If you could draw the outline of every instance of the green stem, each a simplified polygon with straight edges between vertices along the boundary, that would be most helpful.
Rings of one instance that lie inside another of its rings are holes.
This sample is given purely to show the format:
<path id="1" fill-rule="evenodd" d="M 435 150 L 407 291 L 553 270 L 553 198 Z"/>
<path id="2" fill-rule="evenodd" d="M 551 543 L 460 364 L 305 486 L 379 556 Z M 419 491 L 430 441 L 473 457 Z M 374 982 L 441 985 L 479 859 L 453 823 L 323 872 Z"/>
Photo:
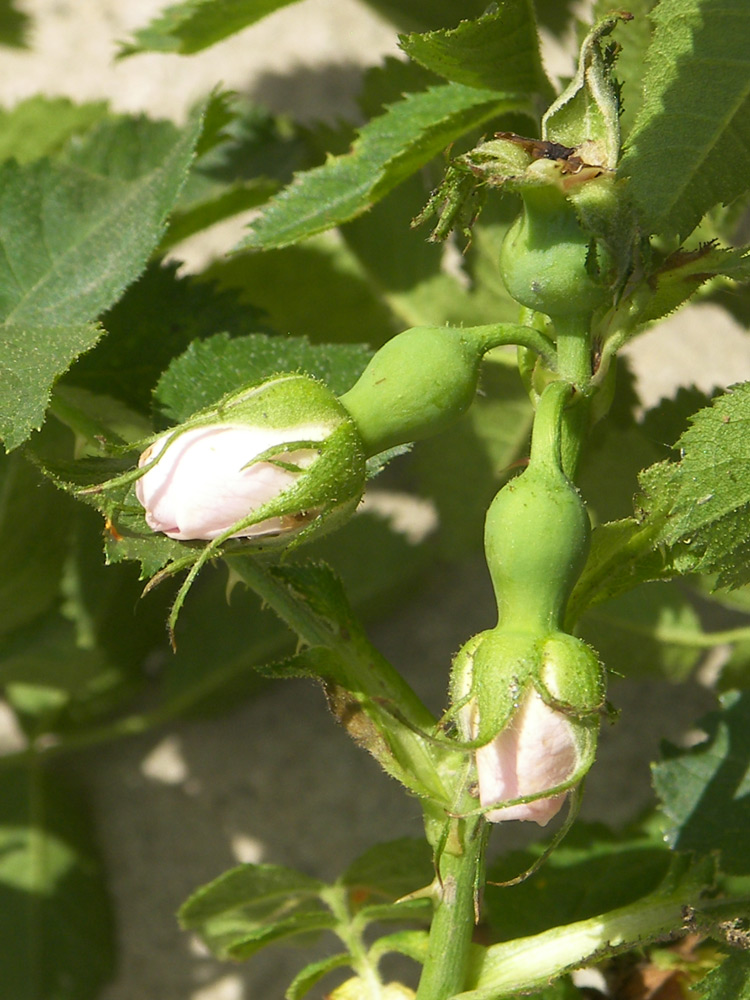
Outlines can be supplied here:
<path id="1" fill-rule="evenodd" d="M 475 919 L 476 894 L 484 879 L 483 864 L 483 818 L 473 817 L 461 820 L 452 820 L 448 838 L 438 860 L 438 877 L 435 883 L 435 908 L 430 930 L 428 950 L 415 1000 L 447 1000 L 465 988 Z"/>
<path id="2" fill-rule="evenodd" d="M 578 391 L 585 392 L 589 386 L 592 374 L 592 361 L 590 323 L 590 314 L 553 317 L 557 346 L 557 367 L 560 378 L 571 383 Z"/>
<path id="3" fill-rule="evenodd" d="M 477 339 L 480 344 L 484 353 L 496 347 L 513 345 L 528 348 L 543 358 L 549 368 L 556 370 L 556 353 L 554 345 L 548 337 L 543 333 L 531 326 L 508 323 L 500 323 L 461 328 L 461 334 Z"/>
<path id="4" fill-rule="evenodd" d="M 321 891 L 321 897 L 336 918 L 337 924 L 333 929 L 346 948 L 351 958 L 351 967 L 363 983 L 368 992 L 367 997 L 361 1000 L 379 1000 L 382 994 L 382 981 L 376 963 L 370 958 L 368 949 L 363 939 L 362 924 L 353 917 L 349 907 L 347 887 L 335 883 Z"/>
<path id="5" fill-rule="evenodd" d="M 572 395 L 572 386 L 566 381 L 551 382 L 545 389 L 539 401 L 534 420 L 530 456 L 530 462 L 536 465 L 547 465 L 556 472 L 561 466 L 562 426 L 564 410 Z"/>

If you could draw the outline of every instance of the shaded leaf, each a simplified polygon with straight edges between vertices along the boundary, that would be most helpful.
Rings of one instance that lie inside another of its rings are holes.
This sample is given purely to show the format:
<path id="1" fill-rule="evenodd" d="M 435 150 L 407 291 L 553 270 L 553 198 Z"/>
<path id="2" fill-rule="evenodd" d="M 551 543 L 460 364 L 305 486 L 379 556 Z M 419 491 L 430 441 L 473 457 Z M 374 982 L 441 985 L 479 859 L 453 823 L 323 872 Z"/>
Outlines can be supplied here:
<path id="1" fill-rule="evenodd" d="M 260 20 L 275 10 L 289 5 L 295 0 L 184 0 L 184 2 L 170 5 L 166 8 L 145 27 L 136 31 L 132 42 L 121 45 L 120 55 L 125 56 L 147 51 L 173 52 L 185 55 L 195 53 L 212 45 Z"/>
<path id="2" fill-rule="evenodd" d="M 357 905 L 361 905 L 369 898 L 396 900 L 430 883 L 434 875 L 431 849 L 425 840 L 403 838 L 374 846 L 350 865 L 341 877 L 341 882 L 349 887 L 356 898 Z"/>
<path id="3" fill-rule="evenodd" d="M 488 886 L 485 895 L 486 918 L 496 939 L 509 941 L 545 931 L 549 928 L 582 920 L 631 903 L 655 889 L 666 874 L 671 859 L 655 824 L 650 828 L 633 828 L 617 835 L 601 824 L 589 824 L 578 822 L 545 863 L 542 877 L 533 877 L 518 885 L 508 887 Z M 514 877 L 526 870 L 536 861 L 547 845 L 542 843 L 523 850 L 510 852 L 488 868 L 488 881 L 503 881 Z"/>
<path id="4" fill-rule="evenodd" d="M 0 109 L 0 160 L 15 158 L 20 164 L 57 153 L 71 137 L 83 132 L 107 114 L 106 102 L 91 102 L 76 104 L 67 98 L 36 95 L 20 102 L 10 110 Z M 3 17 L 0 12 L 0 26 Z"/>
<path id="5" fill-rule="evenodd" d="M 552 97 L 552 89 L 542 66 L 533 8 L 527 0 L 515 0 L 488 11 L 475 20 L 464 20 L 454 29 L 402 36 L 399 45 L 413 59 L 424 67 L 453 82 L 475 87 L 522 95 L 535 94 Z"/>
<path id="6" fill-rule="evenodd" d="M 19 454 L 5 456 L 0 454 L 0 577 L 1 635 L 27 624 L 50 607 L 58 597 L 62 569 L 67 550 L 67 539 L 73 508 L 71 501 L 42 478 L 37 470 Z"/>
<path id="7" fill-rule="evenodd" d="M 596 649 L 608 670 L 626 677 L 661 675 L 674 682 L 686 679 L 702 657 L 707 645 L 699 617 L 692 604 L 674 583 L 661 582 L 639 587 L 612 600 L 599 604 L 584 615 L 576 631 Z"/>
<path id="8" fill-rule="evenodd" d="M 257 313 L 245 303 L 240 303 L 235 291 L 218 289 L 211 283 L 177 275 L 177 263 L 151 264 L 136 283 L 130 286 L 122 297 L 101 319 L 109 335 L 98 344 L 97 349 L 79 357 L 64 381 L 114 396 L 142 412 L 148 412 L 152 403 L 152 394 L 160 376 L 174 357 L 184 351 L 194 339 L 206 337 L 221 331 L 233 336 L 246 332 L 249 327 L 262 328 Z"/>
<path id="9" fill-rule="evenodd" d="M 94 1000 L 114 971 L 114 928 L 108 900 L 85 809 L 79 795 L 56 774 L 53 778 L 37 770 L 16 770 L 0 773 L 0 935 L 4 944 L 0 952 L 0 981 L 6 997 L 21 1000 Z"/>
<path id="10" fill-rule="evenodd" d="M 290 371 L 303 371 L 324 380 L 334 392 L 341 393 L 350 387 L 369 361 L 370 353 L 364 346 L 339 344 L 311 345 L 307 339 L 256 334 L 231 339 L 225 334 L 220 334 L 203 341 L 194 341 L 184 353 L 174 360 L 160 380 L 154 395 L 167 415 L 176 422 L 183 421 L 198 410 L 215 404 L 225 394 L 279 372 Z"/>
<path id="11" fill-rule="evenodd" d="M 16 47 L 26 47 L 26 37 L 31 22 L 27 14 L 18 9 L 16 0 L 0 0 L 0 44 Z"/>
<path id="12" fill-rule="evenodd" d="M 624 175 L 631 177 L 631 194 L 647 232 L 673 231 L 685 238 L 714 204 L 729 202 L 747 189 L 750 168 L 750 10 L 744 0 L 662 0 L 651 15 L 656 29 L 649 49 L 643 87 L 645 99 L 630 136 L 621 168 Z"/>
<path id="13" fill-rule="evenodd" d="M 462 134 L 481 125 L 494 116 L 512 110 L 527 110 L 527 102 L 502 93 L 454 84 L 431 87 L 422 93 L 406 95 L 402 101 L 389 107 L 386 112 L 363 127 L 349 153 L 329 159 L 327 163 L 295 178 L 293 183 L 272 200 L 266 210 L 237 248 L 268 249 L 286 246 L 358 216 Z"/>
<path id="14" fill-rule="evenodd" d="M 366 0 L 368 5 L 404 30 L 422 30 L 454 26 L 460 17 L 477 17 L 485 11 L 487 6 L 485 0 L 462 0 L 458 10 L 455 0 Z"/>
<path id="15" fill-rule="evenodd" d="M 671 824 L 667 834 L 669 842 L 675 849 L 707 854 L 719 850 L 722 870 L 730 874 L 750 874 L 750 692 L 724 694 L 721 700 L 721 710 L 706 717 L 700 724 L 707 734 L 705 741 L 687 750 L 665 745 L 664 760 L 654 766 L 654 785 Z"/>

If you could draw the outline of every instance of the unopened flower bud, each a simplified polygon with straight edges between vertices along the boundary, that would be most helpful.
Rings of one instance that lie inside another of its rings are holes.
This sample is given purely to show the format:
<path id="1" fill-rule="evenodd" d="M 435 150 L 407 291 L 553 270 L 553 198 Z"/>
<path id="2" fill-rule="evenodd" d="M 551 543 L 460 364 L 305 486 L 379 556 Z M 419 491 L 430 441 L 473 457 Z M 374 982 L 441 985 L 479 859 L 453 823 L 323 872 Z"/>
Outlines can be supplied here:
<path id="1" fill-rule="evenodd" d="M 223 398 L 221 403 L 162 435 L 142 453 L 138 467 L 145 470 L 134 486 L 150 528 L 178 540 L 242 537 L 266 541 L 298 534 L 318 518 L 323 522 L 353 512 L 361 496 L 365 478 L 365 459 L 362 443 L 346 411 L 325 386 L 305 375 L 281 375 Z"/>
<path id="2" fill-rule="evenodd" d="M 463 737 L 477 744 L 475 754 L 480 802 L 489 821 L 523 820 L 545 825 L 559 812 L 568 792 L 582 780 L 594 760 L 601 709 L 604 703 L 604 677 L 595 653 L 583 641 L 559 631 L 541 638 L 497 628 L 473 638 L 455 660 L 453 698 L 460 696 L 459 722 Z"/>

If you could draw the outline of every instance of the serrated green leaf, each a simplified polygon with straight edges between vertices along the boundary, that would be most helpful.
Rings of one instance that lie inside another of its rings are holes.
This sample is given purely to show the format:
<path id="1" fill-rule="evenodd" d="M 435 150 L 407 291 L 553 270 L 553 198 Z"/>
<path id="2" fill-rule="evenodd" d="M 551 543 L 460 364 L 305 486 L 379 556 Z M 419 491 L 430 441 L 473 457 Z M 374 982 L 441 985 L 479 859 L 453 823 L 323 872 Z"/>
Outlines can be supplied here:
<path id="1" fill-rule="evenodd" d="M 642 477 L 649 517 L 655 522 L 661 514 L 665 519 L 657 541 L 673 546 L 671 557 L 677 572 L 718 572 L 718 586 L 735 586 L 750 582 L 750 441 L 747 430 L 750 419 L 750 382 L 733 387 L 692 418 L 692 425 L 677 442 L 682 456 L 678 463 L 663 463 L 646 470 Z"/>
<path id="2" fill-rule="evenodd" d="M 630 190 L 644 228 L 649 232 L 672 231 L 685 238 L 713 205 L 729 202 L 747 189 L 750 170 L 750 10 L 744 0 L 662 0 L 652 14 L 656 29 L 648 54 L 644 85 L 645 100 L 630 135 L 620 170 L 631 179 Z"/>
<path id="3" fill-rule="evenodd" d="M 552 97 L 552 89 L 542 66 L 533 8 L 527 0 L 506 0 L 494 10 L 490 10 L 475 20 L 464 20 L 454 29 L 402 36 L 399 45 L 410 57 L 426 68 L 451 81 L 473 87 L 523 95 L 531 94 Z"/>
<path id="4" fill-rule="evenodd" d="M 42 161 L 20 166 L 12 161 L 0 166 L 0 243 L 3 253 L 0 263 L 0 386 L 0 430 L 8 450 L 19 445 L 41 424 L 52 386 L 77 355 L 93 346 L 102 331 L 90 321 L 110 306 L 143 268 L 162 231 L 166 217 L 183 183 L 201 127 L 201 113 L 197 112 L 182 132 L 170 124 L 125 120 L 103 126 L 78 149 L 87 166 Z"/>
<path id="5" fill-rule="evenodd" d="M 67 98 L 36 95 L 17 104 L 10 110 L 0 109 L 0 160 L 15 158 L 20 164 L 57 153 L 71 137 L 83 132 L 107 114 L 106 102 L 92 102 L 76 104 Z"/>
<path id="6" fill-rule="evenodd" d="M 286 1000 L 299 1000 L 308 993 L 312 987 L 331 971 L 350 965 L 352 957 L 347 953 L 336 955 L 308 964 L 297 974 L 285 993 Z"/>
<path id="7" fill-rule="evenodd" d="M 167 233 L 160 245 L 160 252 L 164 252 L 192 236 L 218 223 L 263 204 L 277 191 L 279 184 L 262 178 L 254 181 L 239 181 L 233 184 L 224 184 L 207 180 L 200 190 L 193 189 L 189 202 L 183 202 L 173 214 Z"/>
<path id="8" fill-rule="evenodd" d="M 268 249 L 285 246 L 348 221 L 364 212 L 463 133 L 480 126 L 494 116 L 513 110 L 530 112 L 527 101 L 499 92 L 446 83 L 408 96 L 362 128 L 349 153 L 329 159 L 327 163 L 295 178 L 292 184 L 271 201 L 267 209 L 237 248 Z"/>
<path id="9" fill-rule="evenodd" d="M 146 51 L 173 52 L 185 55 L 192 54 L 208 47 L 260 20 L 274 11 L 290 4 L 296 0 L 184 0 L 184 2 L 170 5 L 145 27 L 135 32 L 133 41 L 121 45 L 120 57 Z"/>
<path id="10" fill-rule="evenodd" d="M 735 952 L 726 957 L 721 964 L 692 986 L 691 991 L 704 1000 L 750 1000 L 750 953 L 746 952 Z"/>
<path id="11" fill-rule="evenodd" d="M 341 393 L 350 388 L 369 360 L 371 352 L 364 346 L 340 344 L 313 345 L 305 338 L 286 338 L 256 334 L 230 339 L 226 334 L 220 334 L 203 341 L 194 341 L 185 352 L 173 361 L 158 383 L 154 396 L 168 417 L 179 423 L 200 409 L 213 405 L 227 393 L 281 371 L 303 371 L 324 380 L 334 392 Z"/>
<path id="12" fill-rule="evenodd" d="M 109 904 L 85 809 L 79 795 L 57 774 L 52 777 L 34 769 L 5 771 L 0 776 L 0 935 L 4 944 L 0 952 L 0 981 L 6 997 L 19 1000 L 94 1000 L 114 970 L 114 929 Z"/>
<path id="13" fill-rule="evenodd" d="M 667 834 L 669 842 L 675 849 L 707 854 L 719 850 L 721 869 L 729 874 L 750 874 L 750 692 L 723 695 L 721 711 L 711 714 L 699 724 L 708 733 L 705 741 L 687 750 L 665 747 L 665 759 L 654 766 L 654 785 L 671 824 Z"/>
<path id="14" fill-rule="evenodd" d="M 96 323 L 35 325 L 31 323 L 6 323 L 0 324 L 0 436 L 8 452 L 18 447 L 43 423 L 53 385 L 77 356 L 93 347 L 105 331 Z"/>
<path id="15" fill-rule="evenodd" d="M 577 630 L 597 651 L 609 670 L 625 677 L 659 675 L 676 682 L 685 679 L 699 662 L 707 645 L 698 614 L 689 600 L 673 583 L 661 582 L 639 587 L 606 603 L 599 604 L 584 615 Z"/>

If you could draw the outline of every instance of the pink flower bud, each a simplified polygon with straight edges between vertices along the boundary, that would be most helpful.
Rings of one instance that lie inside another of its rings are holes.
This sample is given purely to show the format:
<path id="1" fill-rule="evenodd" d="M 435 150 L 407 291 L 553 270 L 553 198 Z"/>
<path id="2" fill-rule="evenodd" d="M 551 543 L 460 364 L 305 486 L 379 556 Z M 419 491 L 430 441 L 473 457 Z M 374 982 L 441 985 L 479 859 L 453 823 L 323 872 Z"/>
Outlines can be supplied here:
<path id="1" fill-rule="evenodd" d="M 485 807 L 558 787 L 572 777 L 579 763 L 579 751 L 575 729 L 569 717 L 547 705 L 534 687 L 530 686 L 520 706 L 505 729 L 500 731 L 490 743 L 476 749 L 476 763 L 481 806 Z M 511 820 L 533 821 L 544 827 L 562 807 L 567 792 L 546 798 L 540 798 L 527 803 L 497 808 L 487 813 L 486 818 L 493 823 Z"/>
<path id="2" fill-rule="evenodd" d="M 287 452 L 281 446 L 290 441 L 322 441 L 331 431 L 325 426 L 295 426 L 284 430 L 255 427 L 247 424 L 216 423 L 196 426 L 178 433 L 167 432 L 140 455 L 139 467 L 164 454 L 135 484 L 136 496 L 145 509 L 146 521 L 151 529 L 178 540 L 216 538 L 294 485 L 303 470 L 313 466 L 320 453 L 310 447 Z M 300 513 L 298 517 L 276 516 L 242 528 L 231 537 L 253 537 L 289 533 L 302 527 L 308 519 Z M 255 463 L 254 458 L 279 445 L 279 452 Z M 274 464 L 274 457 L 286 467 Z"/>

